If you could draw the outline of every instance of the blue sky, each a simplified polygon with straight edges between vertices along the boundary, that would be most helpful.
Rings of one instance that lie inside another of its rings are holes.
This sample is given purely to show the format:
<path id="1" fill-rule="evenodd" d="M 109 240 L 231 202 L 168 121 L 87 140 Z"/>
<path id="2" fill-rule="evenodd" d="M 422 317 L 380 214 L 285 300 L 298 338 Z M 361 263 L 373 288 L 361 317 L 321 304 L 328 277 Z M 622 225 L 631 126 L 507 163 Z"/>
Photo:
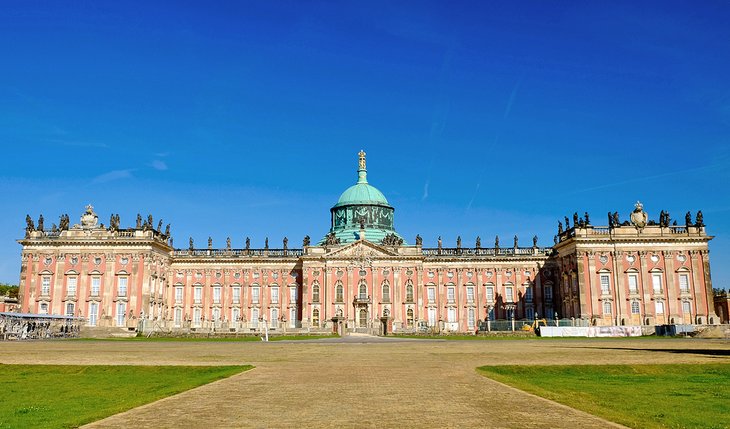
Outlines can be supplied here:
<path id="1" fill-rule="evenodd" d="M 607 211 L 619 211 L 625 219 L 638 199 L 654 219 L 663 208 L 682 224 L 685 212 L 703 210 L 710 235 L 714 286 L 730 287 L 730 79 L 730 6 L 725 2 L 504 2 L 99 2 L 4 2 L 0 17 L 0 143 L 0 193 L 4 201 L 0 227 L 0 281 L 15 283 L 18 278 L 25 213 L 54 222 L 65 212 L 77 223 L 85 204 L 92 203 L 105 224 L 111 213 L 120 213 L 122 226 L 131 226 L 138 211 L 171 223 L 176 246 L 186 247 L 189 235 L 202 247 L 209 236 L 222 248 L 228 235 L 238 248 L 249 235 L 253 246 L 262 246 L 266 236 L 274 246 L 285 236 L 297 246 L 306 233 L 316 240 L 328 232 L 330 208 L 343 190 L 356 181 L 357 151 L 367 151 L 370 183 L 382 190 L 396 210 L 396 228 L 410 243 L 418 232 L 428 247 L 439 237 L 452 246 L 459 234 L 467 246 L 479 235 L 486 246 L 499 234 L 504 244 L 517 234 L 525 245 L 537 234 L 541 245 L 551 245 L 558 220 L 575 212 L 591 212 L 593 224 L 604 224 Z"/>

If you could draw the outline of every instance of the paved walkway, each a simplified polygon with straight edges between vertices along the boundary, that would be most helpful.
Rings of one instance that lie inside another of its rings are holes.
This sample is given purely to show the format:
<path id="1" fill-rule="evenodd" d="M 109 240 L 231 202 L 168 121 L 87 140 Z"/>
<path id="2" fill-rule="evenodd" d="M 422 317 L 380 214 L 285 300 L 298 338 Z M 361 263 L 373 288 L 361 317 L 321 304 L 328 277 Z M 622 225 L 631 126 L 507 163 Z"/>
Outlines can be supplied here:
<path id="1" fill-rule="evenodd" d="M 487 364 L 543 364 L 701 362 L 730 362 L 729 342 L 640 340 L 470 341 L 429 341 L 351 336 L 338 340 L 239 343 L 234 342 L 90 342 L 70 341 L 2 344 L 0 363 L 39 363 L 189 365 L 254 364 L 256 369 L 92 423 L 88 428 L 266 428 L 270 427 L 445 428 L 487 427 L 492 428 L 611 428 L 611 423 L 561 405 L 535 397 L 477 375 L 475 367 Z"/>

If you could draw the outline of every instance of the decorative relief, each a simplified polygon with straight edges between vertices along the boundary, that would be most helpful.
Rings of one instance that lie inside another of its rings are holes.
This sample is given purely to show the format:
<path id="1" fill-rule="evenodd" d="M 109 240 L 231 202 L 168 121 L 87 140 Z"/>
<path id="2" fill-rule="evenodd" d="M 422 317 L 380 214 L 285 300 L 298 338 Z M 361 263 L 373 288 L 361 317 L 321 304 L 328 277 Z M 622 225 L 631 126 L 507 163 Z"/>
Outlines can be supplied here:
<path id="1" fill-rule="evenodd" d="M 605 265 L 608 261 L 608 257 L 604 254 L 602 254 L 599 258 L 600 263 Z"/>

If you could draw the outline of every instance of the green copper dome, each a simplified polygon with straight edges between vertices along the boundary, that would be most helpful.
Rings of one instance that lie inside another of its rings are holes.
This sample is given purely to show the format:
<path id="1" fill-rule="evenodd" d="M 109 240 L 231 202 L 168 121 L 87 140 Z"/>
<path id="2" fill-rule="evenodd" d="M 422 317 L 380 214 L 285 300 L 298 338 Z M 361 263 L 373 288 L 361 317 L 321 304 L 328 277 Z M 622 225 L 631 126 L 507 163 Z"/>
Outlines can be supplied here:
<path id="1" fill-rule="evenodd" d="M 342 193 L 335 207 L 357 204 L 369 204 L 389 206 L 388 202 L 384 195 L 376 188 L 366 183 L 357 183 L 346 190 Z"/>
<path id="2" fill-rule="evenodd" d="M 342 193 L 338 201 L 331 209 L 331 218 L 332 224 L 329 234 L 321 240 L 320 244 L 326 244 L 329 238 L 343 244 L 350 243 L 364 238 L 369 241 L 379 243 L 385 240 L 391 243 L 398 240 L 402 242 L 402 238 L 394 231 L 394 210 L 380 190 L 367 183 L 367 172 L 364 151 L 359 152 L 358 182 Z"/>

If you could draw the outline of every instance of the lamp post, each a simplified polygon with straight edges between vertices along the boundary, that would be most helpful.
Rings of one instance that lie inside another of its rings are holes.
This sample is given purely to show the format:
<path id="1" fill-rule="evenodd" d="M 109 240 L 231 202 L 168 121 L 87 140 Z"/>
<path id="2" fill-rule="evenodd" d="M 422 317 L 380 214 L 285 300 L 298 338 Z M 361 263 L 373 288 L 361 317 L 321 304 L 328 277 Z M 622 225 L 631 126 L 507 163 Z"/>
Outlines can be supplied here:
<path id="1" fill-rule="evenodd" d="M 514 310 L 517 306 L 513 303 L 509 303 L 507 304 L 503 304 L 502 307 L 503 309 L 508 311 L 510 315 L 512 332 L 513 331 L 515 331 L 515 325 Z"/>

